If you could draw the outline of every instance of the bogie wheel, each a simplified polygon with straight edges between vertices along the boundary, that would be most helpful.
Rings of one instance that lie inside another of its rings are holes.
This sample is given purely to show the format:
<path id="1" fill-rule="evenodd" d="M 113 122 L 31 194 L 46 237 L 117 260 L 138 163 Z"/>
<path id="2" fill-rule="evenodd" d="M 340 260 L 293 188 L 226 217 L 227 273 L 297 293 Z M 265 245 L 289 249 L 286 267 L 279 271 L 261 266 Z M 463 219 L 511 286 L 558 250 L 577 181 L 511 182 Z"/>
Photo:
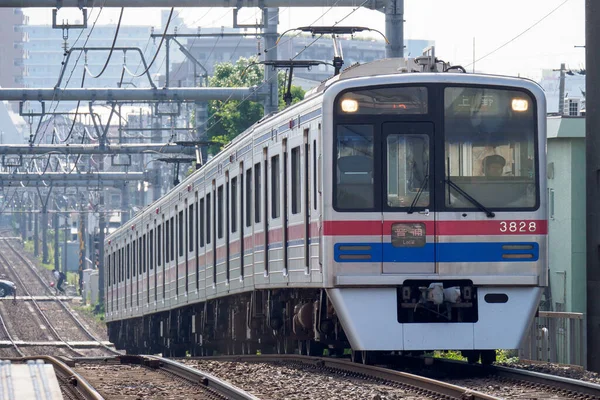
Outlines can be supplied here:
<path id="1" fill-rule="evenodd" d="M 493 364 L 496 360 L 496 354 L 495 350 L 484 350 L 482 351 L 481 352 L 481 364 L 484 365 L 489 365 Z"/>

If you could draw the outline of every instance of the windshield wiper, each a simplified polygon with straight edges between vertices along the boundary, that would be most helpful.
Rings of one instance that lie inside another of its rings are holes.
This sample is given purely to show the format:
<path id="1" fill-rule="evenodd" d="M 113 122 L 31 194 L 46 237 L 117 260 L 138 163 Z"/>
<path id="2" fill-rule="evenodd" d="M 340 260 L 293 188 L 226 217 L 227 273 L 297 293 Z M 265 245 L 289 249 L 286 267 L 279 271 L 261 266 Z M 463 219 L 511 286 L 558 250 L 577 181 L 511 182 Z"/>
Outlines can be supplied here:
<path id="1" fill-rule="evenodd" d="M 426 175 L 423 180 L 420 187 L 407 212 L 407 214 L 411 214 L 414 213 L 414 209 L 427 183 L 430 175 Z"/>
<path id="2" fill-rule="evenodd" d="M 447 184 L 454 189 L 473 204 L 473 205 L 477 206 L 480 210 L 486 213 L 487 217 L 491 218 L 495 218 L 495 213 L 490 210 L 483 205 L 466 192 L 456 184 L 453 182 L 448 178 L 449 179 L 446 179 Z"/>

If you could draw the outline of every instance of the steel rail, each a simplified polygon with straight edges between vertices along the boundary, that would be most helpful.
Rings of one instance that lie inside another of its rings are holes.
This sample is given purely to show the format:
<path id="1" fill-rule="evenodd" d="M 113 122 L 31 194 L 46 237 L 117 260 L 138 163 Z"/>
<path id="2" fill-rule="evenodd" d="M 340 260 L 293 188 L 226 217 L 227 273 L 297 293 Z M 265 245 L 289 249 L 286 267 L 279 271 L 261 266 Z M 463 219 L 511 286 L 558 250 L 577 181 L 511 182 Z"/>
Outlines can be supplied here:
<path id="1" fill-rule="evenodd" d="M 43 355 L 45 356 L 27 356 L 16 358 L 5 358 L 13 362 L 25 362 L 31 360 L 42 360 L 51 364 L 54 369 L 58 379 L 63 381 L 74 392 L 81 395 L 86 400 L 104 400 L 104 397 L 97 392 L 89 382 L 82 376 L 56 357 Z"/>
<path id="2" fill-rule="evenodd" d="M 428 391 L 435 395 L 448 396 L 459 399 L 484 400 L 498 400 L 498 398 L 477 391 L 436 380 L 412 374 L 379 367 L 355 363 L 347 360 L 331 358 L 305 356 L 301 355 L 278 354 L 276 355 L 247 355 L 229 356 L 199 357 L 197 359 L 223 361 L 252 362 L 295 362 L 340 370 L 351 373 L 372 377 L 405 385 L 418 391 Z"/>
<path id="3" fill-rule="evenodd" d="M 158 362 L 161 368 L 182 378 L 204 386 L 215 391 L 229 399 L 234 400 L 259 400 L 258 398 L 249 393 L 234 386 L 233 385 L 205 372 L 195 368 L 192 368 L 175 361 L 157 356 L 145 355 L 140 357 L 144 360 L 148 360 Z"/>
<path id="4" fill-rule="evenodd" d="M 96 342 L 102 347 L 106 350 L 113 354 L 119 356 L 123 354 L 107 346 L 98 338 L 83 325 L 83 324 L 76 316 L 68 307 L 63 301 L 58 298 L 56 300 L 68 314 L 72 319 L 80 328 L 91 340 Z M 10 243 L 7 238 L 0 238 L 5 242 L 12 251 L 16 255 L 25 263 L 34 274 L 38 280 L 48 291 L 52 292 L 52 290 L 47 283 L 39 273 L 36 268 L 34 268 L 30 261 L 19 253 L 14 248 Z"/>
<path id="5" fill-rule="evenodd" d="M 1 251 L 0 253 L 0 258 L 1 262 L 5 264 L 7 268 L 13 271 L 16 278 L 18 280 L 26 294 L 31 297 L 31 300 L 38 312 L 41 317 L 47 325 L 55 338 L 59 341 L 65 343 L 66 347 L 74 353 L 78 355 L 83 355 L 74 349 L 67 341 L 62 338 L 56 330 L 53 325 L 50 321 L 46 316 L 37 302 L 27 289 L 24 284 L 24 283 L 14 268 Z"/>
<path id="6" fill-rule="evenodd" d="M 524 381 L 549 386 L 555 388 L 559 388 L 572 394 L 575 393 L 595 396 L 596 398 L 600 398 L 600 385 L 589 382 L 548 374 L 520 369 L 500 366 L 492 366 L 491 371 L 496 376 L 512 380 Z"/>
<path id="7" fill-rule="evenodd" d="M 520 382 L 524 382 L 542 386 L 543 388 L 558 390 L 566 392 L 570 395 L 594 396 L 596 398 L 600 398 L 600 385 L 594 383 L 548 374 L 521 369 L 494 365 L 486 366 L 479 364 L 470 364 L 464 361 L 442 359 L 440 358 L 434 358 L 434 363 L 452 374 L 459 373 L 462 375 L 484 377 L 495 377 Z"/>
<path id="8" fill-rule="evenodd" d="M 25 355 L 19 348 L 15 341 L 10 334 L 2 316 L 0 314 L 0 324 L 7 337 L 16 351 L 19 355 L 20 356 L 25 356 Z"/>

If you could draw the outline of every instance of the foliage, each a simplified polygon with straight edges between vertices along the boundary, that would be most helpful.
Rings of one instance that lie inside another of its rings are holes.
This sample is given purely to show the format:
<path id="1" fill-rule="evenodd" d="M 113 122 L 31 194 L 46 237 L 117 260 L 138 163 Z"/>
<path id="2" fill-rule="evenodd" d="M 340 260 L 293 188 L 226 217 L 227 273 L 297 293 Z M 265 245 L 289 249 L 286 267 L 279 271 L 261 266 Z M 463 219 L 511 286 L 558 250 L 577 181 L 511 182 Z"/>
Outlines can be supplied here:
<path id="1" fill-rule="evenodd" d="M 209 101 L 209 108 L 208 139 L 220 143 L 210 147 L 209 152 L 214 154 L 239 134 L 249 127 L 263 116 L 263 106 L 259 103 L 248 101 L 235 101 Z M 264 75 L 263 71 L 264 67 L 256 62 L 255 58 L 248 59 L 241 58 L 234 64 L 227 62 L 215 65 L 214 74 L 210 79 L 210 87 L 242 87 L 259 86 L 263 81 Z M 284 108 L 283 94 L 286 86 L 285 72 L 280 71 L 278 75 L 279 95 L 279 108 Z M 292 104 L 302 100 L 305 92 L 300 87 L 292 86 L 291 91 L 293 97 Z"/>
<path id="2" fill-rule="evenodd" d="M 515 363 L 519 361 L 518 355 L 516 351 L 512 350 L 496 350 L 496 363 Z M 443 352 L 441 351 L 437 351 L 433 353 L 435 357 L 454 360 L 462 361 L 466 361 L 468 359 L 462 356 L 460 351 L 447 351 Z"/>

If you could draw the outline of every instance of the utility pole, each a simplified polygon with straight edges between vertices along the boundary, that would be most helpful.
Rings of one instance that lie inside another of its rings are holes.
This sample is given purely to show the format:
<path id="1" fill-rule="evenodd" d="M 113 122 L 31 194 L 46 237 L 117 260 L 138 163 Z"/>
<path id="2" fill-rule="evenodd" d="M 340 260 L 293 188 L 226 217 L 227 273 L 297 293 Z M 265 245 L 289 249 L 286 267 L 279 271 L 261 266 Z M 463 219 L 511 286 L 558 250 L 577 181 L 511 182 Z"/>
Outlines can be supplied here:
<path id="1" fill-rule="evenodd" d="M 586 139 L 586 197 L 587 217 L 586 228 L 587 238 L 586 242 L 587 262 L 587 353 L 587 368 L 591 371 L 600 372 L 600 254 L 598 250 L 600 246 L 600 203 L 598 199 L 600 195 L 600 185 L 597 178 L 600 173 L 600 104 L 600 55 L 597 50 L 600 45 L 600 3 L 596 0 L 585 0 L 585 6 L 586 26 L 585 30 L 586 34 Z"/>
<path id="2" fill-rule="evenodd" d="M 56 212 L 53 217 L 54 217 L 54 268 L 58 271 L 60 271 L 59 255 L 60 251 L 59 238 L 59 214 L 60 213 Z"/>
<path id="3" fill-rule="evenodd" d="M 42 202 L 42 213 L 41 217 L 42 233 L 42 257 L 43 263 L 49 263 L 48 242 L 48 219 L 47 200 Z"/>
<path id="4" fill-rule="evenodd" d="M 277 60 L 277 47 L 275 44 L 278 38 L 277 29 L 279 15 L 278 17 L 279 8 L 263 8 L 263 15 L 264 42 L 265 50 L 265 61 Z M 266 85 L 269 94 L 264 101 L 264 114 L 267 115 L 278 110 L 278 79 L 277 77 L 278 71 L 270 66 L 265 65 L 265 72 L 264 74 Z"/>
<path id="5" fill-rule="evenodd" d="M 64 223 L 64 237 L 63 241 L 64 245 L 63 264 L 62 262 L 63 268 L 63 272 L 66 274 L 68 270 L 67 263 L 68 255 L 67 248 L 67 244 L 70 228 L 68 222 L 68 216 L 67 211 L 66 213 L 67 208 L 65 208 Z"/>
<path id="6" fill-rule="evenodd" d="M 39 214 L 35 212 L 34 217 L 34 255 L 36 258 L 39 257 Z M 34 209 L 38 211 L 38 197 L 34 195 Z"/>
<path id="7" fill-rule="evenodd" d="M 561 115 L 565 114 L 564 113 L 564 109 L 565 87 L 565 77 L 566 67 L 564 63 L 561 63 L 560 69 L 558 70 L 552 70 L 555 71 L 559 71 L 560 73 L 559 84 L 559 91 L 558 112 Z"/>
<path id="8" fill-rule="evenodd" d="M 404 44 L 403 33 L 403 26 L 404 0 L 387 0 L 385 10 L 385 35 L 389 42 L 385 47 L 386 49 L 386 58 L 399 58 L 403 57 Z"/>

